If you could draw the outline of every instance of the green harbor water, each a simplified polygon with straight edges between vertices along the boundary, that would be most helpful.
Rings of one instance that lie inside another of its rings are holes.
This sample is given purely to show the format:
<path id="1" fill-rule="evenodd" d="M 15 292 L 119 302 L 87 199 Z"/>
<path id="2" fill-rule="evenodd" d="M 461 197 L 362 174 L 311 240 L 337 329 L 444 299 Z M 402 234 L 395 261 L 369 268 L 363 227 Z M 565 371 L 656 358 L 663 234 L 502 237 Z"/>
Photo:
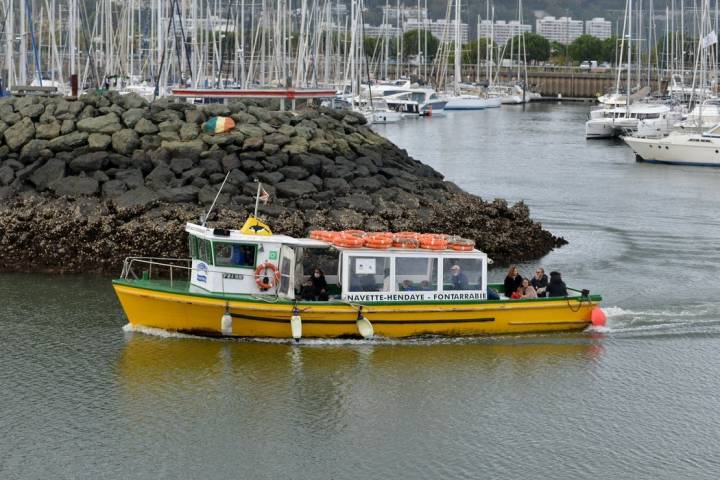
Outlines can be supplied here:
<path id="1" fill-rule="evenodd" d="M 526 201 L 534 217 L 571 243 L 542 259 L 519 267 L 527 275 L 538 265 L 562 271 L 568 283 L 602 294 L 609 321 L 605 330 L 572 334 L 452 339 L 305 341 L 301 344 L 201 339 L 152 331 L 129 331 L 107 277 L 0 274 L 0 479 L 327 479 L 462 479 L 471 478 L 714 479 L 720 477 L 720 355 L 720 301 L 714 281 L 720 277 L 720 170 L 638 164 L 621 142 L 585 142 L 583 124 L 588 106 L 540 104 L 482 112 L 462 112 L 375 128 L 419 159 L 435 167 L 464 189 L 484 197 Z M 491 281 L 502 281 L 505 271 L 493 270 Z"/>

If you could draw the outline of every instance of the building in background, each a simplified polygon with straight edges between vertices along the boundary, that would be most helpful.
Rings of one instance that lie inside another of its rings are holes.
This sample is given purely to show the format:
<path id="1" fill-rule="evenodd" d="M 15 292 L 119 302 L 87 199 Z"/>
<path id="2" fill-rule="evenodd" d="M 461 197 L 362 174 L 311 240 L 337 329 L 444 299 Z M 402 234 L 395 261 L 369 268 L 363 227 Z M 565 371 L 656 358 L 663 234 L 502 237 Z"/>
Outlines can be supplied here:
<path id="1" fill-rule="evenodd" d="M 596 37 L 600 39 L 606 39 L 612 36 L 612 23 L 609 21 L 607 21 L 603 18 L 594 18 L 585 22 L 585 34 L 591 35 Z"/>
<path id="2" fill-rule="evenodd" d="M 502 44 L 506 43 L 509 39 L 526 32 L 532 32 L 532 26 L 528 24 L 521 24 L 519 21 L 515 20 L 507 22 L 503 20 L 497 20 L 494 24 L 489 20 L 482 20 L 478 26 L 479 37 L 490 38 L 492 34 L 494 43 Z"/>
<path id="3" fill-rule="evenodd" d="M 398 36 L 401 29 L 391 24 L 382 24 L 377 26 L 373 26 L 368 24 L 363 24 L 363 34 L 365 37 L 382 38 L 386 37 L 390 38 L 394 38 Z"/>
<path id="4" fill-rule="evenodd" d="M 583 34 L 583 21 L 579 20 L 574 20 L 569 17 L 564 17 L 556 18 L 551 16 L 547 16 L 536 20 L 536 33 L 552 41 L 567 45 Z"/>
<path id="5" fill-rule="evenodd" d="M 422 30 L 427 29 L 435 37 L 442 41 L 452 42 L 455 38 L 455 20 L 448 21 L 444 19 L 434 20 L 424 19 L 419 22 L 415 19 L 409 18 L 403 23 L 403 31 L 407 31 L 417 29 Z M 460 29 L 461 43 L 468 43 L 469 33 L 468 24 L 460 22 Z"/>

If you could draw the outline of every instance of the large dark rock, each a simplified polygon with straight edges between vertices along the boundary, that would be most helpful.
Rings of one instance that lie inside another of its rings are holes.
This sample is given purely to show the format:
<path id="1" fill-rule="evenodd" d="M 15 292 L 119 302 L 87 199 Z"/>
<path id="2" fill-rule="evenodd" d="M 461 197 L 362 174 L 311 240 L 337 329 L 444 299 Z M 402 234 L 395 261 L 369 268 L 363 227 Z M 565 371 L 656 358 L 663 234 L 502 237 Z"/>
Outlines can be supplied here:
<path id="1" fill-rule="evenodd" d="M 48 189 L 51 184 L 61 179 L 65 176 L 66 166 L 65 162 L 61 159 L 53 158 L 39 168 L 31 175 L 29 179 L 35 186 L 38 191 L 43 191 Z"/>
<path id="2" fill-rule="evenodd" d="M 285 180 L 287 181 L 280 182 L 275 185 L 279 195 L 286 198 L 295 198 L 316 192 L 317 192 L 317 188 L 310 182 L 299 180 Z"/>
<path id="3" fill-rule="evenodd" d="M 175 176 L 168 166 L 163 165 L 159 165 L 152 170 L 145 179 L 145 183 L 147 187 L 157 191 L 171 187 L 175 180 Z"/>
<path id="4" fill-rule="evenodd" d="M 160 190 L 158 193 L 160 200 L 171 203 L 194 203 L 197 201 L 198 197 L 199 188 L 191 185 L 178 187 Z"/>
<path id="5" fill-rule="evenodd" d="M 147 207 L 149 205 L 153 204 L 159 200 L 159 195 L 155 192 L 143 186 L 127 191 L 114 199 L 115 205 L 119 208 Z"/>
<path id="6" fill-rule="evenodd" d="M 51 140 L 48 145 L 49 149 L 55 152 L 64 151 L 71 151 L 79 148 L 87 144 L 88 134 L 85 132 L 75 131 Z"/>
<path id="7" fill-rule="evenodd" d="M 99 187 L 98 181 L 91 177 L 69 176 L 57 181 L 53 182 L 50 187 L 57 196 L 66 196 L 74 198 L 84 196 L 91 196 L 98 193 Z"/>
<path id="8" fill-rule="evenodd" d="M 121 181 L 130 189 L 136 189 L 144 185 L 144 181 L 142 172 L 138 169 L 129 169 L 127 170 L 120 170 L 115 173 L 115 179 Z"/>
<path id="9" fill-rule="evenodd" d="M 77 173 L 84 171 L 93 171 L 101 169 L 106 164 L 108 156 L 107 152 L 102 151 L 100 152 L 94 152 L 81 155 L 73 159 L 70 163 L 70 168 Z"/>

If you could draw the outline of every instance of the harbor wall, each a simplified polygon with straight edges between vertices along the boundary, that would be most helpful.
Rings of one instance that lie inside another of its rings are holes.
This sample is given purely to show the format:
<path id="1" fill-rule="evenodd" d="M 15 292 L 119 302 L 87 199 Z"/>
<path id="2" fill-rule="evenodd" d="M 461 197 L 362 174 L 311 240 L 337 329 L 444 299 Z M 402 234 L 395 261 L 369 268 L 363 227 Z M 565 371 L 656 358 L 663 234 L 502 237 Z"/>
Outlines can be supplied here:
<path id="1" fill-rule="evenodd" d="M 501 199 L 488 202 L 461 190 L 433 168 L 410 157 L 406 152 L 369 129 L 363 116 L 352 112 L 310 108 L 294 112 L 282 112 L 249 101 L 197 107 L 166 98 L 150 104 L 134 94 L 120 96 L 112 92 L 82 96 L 79 100 L 35 96 L 0 98 L 0 271 L 118 272 L 126 256 L 187 257 L 185 222 L 198 222 L 227 178 L 209 224 L 226 228 L 239 228 L 254 206 L 258 180 L 272 199 L 258 211 L 276 232 L 304 237 L 311 229 L 445 232 L 471 238 L 498 263 L 535 259 L 565 243 L 530 218 L 528 209 L 522 202 L 511 206 Z M 222 133 L 206 133 L 207 121 L 218 116 L 233 118 L 236 127 Z"/>

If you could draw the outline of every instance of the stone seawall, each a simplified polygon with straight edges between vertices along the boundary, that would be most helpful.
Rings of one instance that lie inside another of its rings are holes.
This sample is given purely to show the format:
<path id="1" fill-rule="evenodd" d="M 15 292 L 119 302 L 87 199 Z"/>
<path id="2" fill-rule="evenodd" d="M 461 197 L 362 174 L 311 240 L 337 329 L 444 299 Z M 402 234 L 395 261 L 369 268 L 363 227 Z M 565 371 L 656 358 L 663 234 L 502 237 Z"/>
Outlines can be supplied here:
<path id="1" fill-rule="evenodd" d="M 164 98 L 151 104 L 134 94 L 122 96 L 111 93 L 84 96 L 72 101 L 60 98 L 28 97 L 0 99 L 0 271 L 117 272 L 126 255 L 186 257 L 185 221 L 197 221 L 213 199 L 228 171 L 229 176 L 211 220 L 214 225 L 238 228 L 252 208 L 259 180 L 273 199 L 259 211 L 277 233 L 303 236 L 314 228 L 446 232 L 475 239 L 482 250 L 501 263 L 536 258 L 565 243 L 531 220 L 525 204 L 508 205 L 503 201 L 486 202 L 459 189 L 432 168 L 417 161 L 366 126 L 364 118 L 351 112 L 307 109 L 299 112 L 279 112 L 248 102 L 198 107 Z M 231 116 L 237 125 L 232 131 L 218 134 L 203 133 L 202 124 L 213 116 Z"/>

